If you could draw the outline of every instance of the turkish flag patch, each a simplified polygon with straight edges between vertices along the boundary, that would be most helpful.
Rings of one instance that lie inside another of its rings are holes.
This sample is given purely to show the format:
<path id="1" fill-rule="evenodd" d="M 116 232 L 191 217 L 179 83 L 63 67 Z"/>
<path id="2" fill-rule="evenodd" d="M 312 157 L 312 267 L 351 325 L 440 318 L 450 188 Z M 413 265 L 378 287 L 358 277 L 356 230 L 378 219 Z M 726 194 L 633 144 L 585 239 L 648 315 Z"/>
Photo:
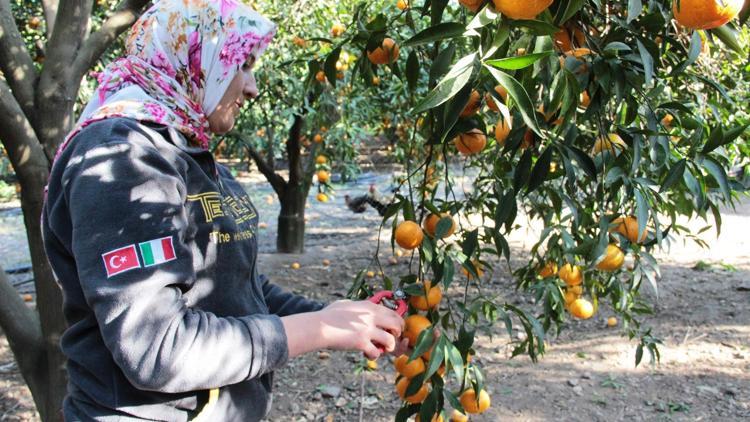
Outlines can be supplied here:
<path id="1" fill-rule="evenodd" d="M 141 267 L 137 254 L 135 245 L 131 245 L 105 253 L 102 256 L 107 274 L 107 279 L 115 275 L 132 269 Z"/>

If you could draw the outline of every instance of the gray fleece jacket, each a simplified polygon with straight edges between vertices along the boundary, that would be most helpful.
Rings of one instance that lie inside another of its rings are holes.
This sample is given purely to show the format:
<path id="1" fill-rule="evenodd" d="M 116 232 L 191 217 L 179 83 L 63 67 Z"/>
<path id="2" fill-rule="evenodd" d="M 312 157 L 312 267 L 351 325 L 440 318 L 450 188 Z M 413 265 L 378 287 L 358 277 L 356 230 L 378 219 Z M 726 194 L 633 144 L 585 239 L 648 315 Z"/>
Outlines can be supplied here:
<path id="1" fill-rule="evenodd" d="M 68 361 L 69 391 L 63 410 L 66 421 L 122 421 L 135 420 L 188 421 L 205 407 L 210 389 L 221 388 L 208 421 L 257 421 L 270 409 L 273 371 L 284 365 L 288 357 L 287 341 L 280 316 L 319 310 L 324 305 L 289 293 L 267 281 L 257 270 L 257 212 L 243 188 L 207 151 L 189 146 L 185 138 L 175 129 L 125 118 L 113 118 L 91 124 L 78 134 L 53 165 L 41 224 L 47 256 L 64 294 L 64 313 L 68 327 L 60 342 Z"/>

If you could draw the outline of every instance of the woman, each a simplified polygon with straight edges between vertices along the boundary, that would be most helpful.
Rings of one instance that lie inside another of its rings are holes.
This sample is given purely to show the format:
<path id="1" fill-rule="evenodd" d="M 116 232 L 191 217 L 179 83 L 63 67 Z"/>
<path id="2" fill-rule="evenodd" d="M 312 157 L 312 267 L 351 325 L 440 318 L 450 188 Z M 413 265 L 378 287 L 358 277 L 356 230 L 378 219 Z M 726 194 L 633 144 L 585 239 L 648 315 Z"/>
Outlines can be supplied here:
<path id="1" fill-rule="evenodd" d="M 313 350 L 325 348 L 362 351 L 370 358 L 378 358 L 380 345 L 393 352 L 404 322 L 394 311 L 366 302 L 338 301 L 328 306 L 291 294 L 268 282 L 257 270 L 257 213 L 244 190 L 207 150 L 211 135 L 230 131 L 244 100 L 258 95 L 251 67 L 275 34 L 275 25 L 235 0 L 160 0 L 137 21 L 127 42 L 127 56 L 112 63 L 99 76 L 99 86 L 75 128 L 61 146 L 52 169 L 43 216 L 43 231 L 48 258 L 64 293 L 64 312 L 68 325 L 60 344 L 68 359 L 69 393 L 62 408 L 66 421 L 185 420 L 252 421 L 263 418 L 271 406 L 272 373 L 289 359 Z"/>

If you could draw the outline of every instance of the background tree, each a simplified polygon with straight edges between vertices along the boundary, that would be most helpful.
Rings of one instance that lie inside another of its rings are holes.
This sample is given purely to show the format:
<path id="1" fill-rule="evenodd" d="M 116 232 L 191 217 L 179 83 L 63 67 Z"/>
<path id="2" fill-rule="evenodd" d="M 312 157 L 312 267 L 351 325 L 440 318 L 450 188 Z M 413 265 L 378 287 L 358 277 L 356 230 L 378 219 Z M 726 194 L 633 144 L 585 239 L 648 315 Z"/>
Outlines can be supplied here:
<path id="1" fill-rule="evenodd" d="M 61 419 L 60 410 L 66 387 L 64 357 L 59 349 L 59 340 L 64 328 L 61 293 L 55 282 L 44 252 L 39 224 L 44 190 L 55 151 L 75 122 L 74 109 L 82 79 L 121 33 L 129 28 L 146 5 L 146 0 L 127 0 L 114 7 L 103 1 L 22 1 L 0 0 L 0 123 L 0 136 L 21 187 L 21 203 L 32 261 L 38 313 L 28 309 L 5 277 L 4 271 L 0 271 L 0 325 L 7 336 L 24 378 L 28 384 L 41 417 L 44 421 Z"/>

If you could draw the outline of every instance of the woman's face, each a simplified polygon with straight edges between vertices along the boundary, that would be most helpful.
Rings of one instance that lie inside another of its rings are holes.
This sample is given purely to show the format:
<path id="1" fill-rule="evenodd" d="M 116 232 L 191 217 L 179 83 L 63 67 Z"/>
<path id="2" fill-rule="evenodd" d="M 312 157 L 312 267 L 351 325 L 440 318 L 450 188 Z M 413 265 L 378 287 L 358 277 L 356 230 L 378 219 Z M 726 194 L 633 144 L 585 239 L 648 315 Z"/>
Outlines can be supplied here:
<path id="1" fill-rule="evenodd" d="M 251 55 L 231 82 L 216 108 L 212 113 L 208 115 L 209 130 L 216 134 L 225 134 L 233 128 L 235 121 L 244 102 L 248 98 L 254 98 L 258 96 L 258 92 L 254 75 L 252 69 L 256 59 Z"/>

